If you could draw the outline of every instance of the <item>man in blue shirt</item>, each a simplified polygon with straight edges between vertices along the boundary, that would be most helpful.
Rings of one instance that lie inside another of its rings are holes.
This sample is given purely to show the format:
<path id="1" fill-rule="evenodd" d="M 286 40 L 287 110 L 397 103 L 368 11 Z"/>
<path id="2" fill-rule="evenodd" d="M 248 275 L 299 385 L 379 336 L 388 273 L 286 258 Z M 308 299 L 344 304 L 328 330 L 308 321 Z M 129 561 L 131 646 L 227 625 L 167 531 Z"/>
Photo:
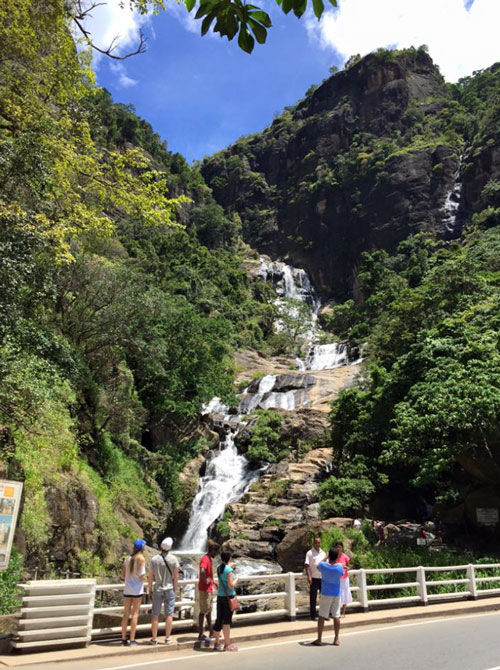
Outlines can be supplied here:
<path id="1" fill-rule="evenodd" d="M 319 563 L 318 568 L 322 576 L 321 587 L 321 597 L 318 623 L 317 638 L 312 644 L 316 646 L 322 646 L 322 636 L 325 622 L 331 617 L 333 618 L 334 634 L 334 646 L 339 646 L 340 619 L 341 611 L 341 579 L 344 573 L 344 566 L 338 562 L 338 551 L 334 546 L 329 550 L 328 561 Z"/>

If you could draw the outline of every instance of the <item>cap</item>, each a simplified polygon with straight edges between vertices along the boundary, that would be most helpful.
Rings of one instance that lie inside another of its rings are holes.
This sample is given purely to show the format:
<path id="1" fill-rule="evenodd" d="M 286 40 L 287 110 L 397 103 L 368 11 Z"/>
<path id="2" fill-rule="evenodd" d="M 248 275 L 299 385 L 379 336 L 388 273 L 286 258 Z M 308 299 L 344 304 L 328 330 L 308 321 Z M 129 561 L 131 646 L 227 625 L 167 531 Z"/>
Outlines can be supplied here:
<path id="1" fill-rule="evenodd" d="M 138 540 L 134 541 L 134 549 L 138 550 L 143 549 L 146 545 L 146 541 L 142 539 L 136 539 Z"/>
<path id="2" fill-rule="evenodd" d="M 169 551 L 172 548 L 173 544 L 173 539 L 170 537 L 166 537 L 161 543 L 161 549 L 165 551 Z"/>

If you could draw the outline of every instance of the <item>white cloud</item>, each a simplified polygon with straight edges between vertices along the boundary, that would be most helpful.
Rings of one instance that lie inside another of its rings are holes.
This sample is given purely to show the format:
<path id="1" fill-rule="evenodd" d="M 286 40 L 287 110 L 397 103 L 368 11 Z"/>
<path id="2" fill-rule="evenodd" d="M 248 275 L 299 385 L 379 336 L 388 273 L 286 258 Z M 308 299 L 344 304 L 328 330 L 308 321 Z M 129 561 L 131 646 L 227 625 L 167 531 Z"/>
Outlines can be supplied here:
<path id="1" fill-rule="evenodd" d="M 500 59 L 500 41 L 497 36 L 500 23 L 500 0 L 475 0 L 468 11 L 463 0 L 340 0 L 340 9 L 327 11 L 319 23 L 309 16 L 305 24 L 312 40 L 320 43 L 323 48 L 336 52 L 344 64 L 350 55 L 357 54 L 364 55 L 380 47 L 406 48 L 412 46 L 428 45 L 430 54 L 438 65 L 447 80 L 455 81 L 460 77 L 489 66 Z"/>
<path id="2" fill-rule="evenodd" d="M 177 4 L 176 2 L 172 2 L 167 5 L 167 11 L 175 17 L 188 32 L 200 34 L 201 21 L 194 18 L 196 11 L 189 12 L 188 13 L 183 3 Z"/>
<path id="3" fill-rule="evenodd" d="M 117 84 L 120 88 L 127 88 L 137 85 L 138 81 L 128 76 L 126 69 L 123 63 L 114 61 L 109 63 L 110 68 L 114 73 L 118 75 Z"/>
<path id="4" fill-rule="evenodd" d="M 107 0 L 92 10 L 85 20 L 85 28 L 90 31 L 93 43 L 100 48 L 106 50 L 113 42 L 116 46 L 114 53 L 118 55 L 123 55 L 130 51 L 134 51 L 139 42 L 141 28 L 149 21 L 149 17 L 140 15 L 130 9 L 128 2 L 122 4 L 121 0 Z M 93 55 L 94 66 L 97 65 L 102 56 L 94 50 Z"/>

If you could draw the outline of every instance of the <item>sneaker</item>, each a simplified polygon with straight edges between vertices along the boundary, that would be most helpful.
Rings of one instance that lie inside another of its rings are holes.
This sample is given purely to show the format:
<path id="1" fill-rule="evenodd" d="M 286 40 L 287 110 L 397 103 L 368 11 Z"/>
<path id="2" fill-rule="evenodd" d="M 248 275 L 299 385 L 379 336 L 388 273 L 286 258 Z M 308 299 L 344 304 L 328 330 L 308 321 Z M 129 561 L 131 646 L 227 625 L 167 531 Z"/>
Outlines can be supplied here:
<path id="1" fill-rule="evenodd" d="M 168 645 L 172 644 L 172 641 L 170 637 L 166 637 L 165 640 L 165 645 Z"/>
<path id="2" fill-rule="evenodd" d="M 210 646 L 211 642 L 211 638 L 208 636 L 204 636 L 202 639 L 204 646 L 208 648 Z"/>
<path id="3" fill-rule="evenodd" d="M 156 638 L 152 638 L 149 640 L 149 644 L 155 646 L 153 645 L 157 645 L 157 640 Z"/>
<path id="4" fill-rule="evenodd" d="M 134 640 L 132 640 L 130 641 L 128 646 L 134 647 L 132 646 L 137 646 L 137 642 Z"/>
<path id="5" fill-rule="evenodd" d="M 127 639 L 122 639 L 121 642 L 121 646 L 129 646 L 129 643 Z"/>
<path id="6" fill-rule="evenodd" d="M 214 644 L 214 651 L 222 652 L 225 651 L 225 650 L 222 644 L 220 643 L 218 644 Z"/>

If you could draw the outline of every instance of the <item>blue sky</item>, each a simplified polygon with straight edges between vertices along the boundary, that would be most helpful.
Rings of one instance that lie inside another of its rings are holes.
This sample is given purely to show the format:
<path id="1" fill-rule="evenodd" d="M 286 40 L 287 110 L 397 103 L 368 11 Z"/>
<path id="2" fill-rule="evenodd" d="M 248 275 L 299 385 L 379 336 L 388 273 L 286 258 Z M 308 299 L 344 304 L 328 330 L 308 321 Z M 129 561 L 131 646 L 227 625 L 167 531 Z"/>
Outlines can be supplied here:
<path id="1" fill-rule="evenodd" d="M 134 104 L 138 114 L 148 120 L 172 150 L 180 152 L 190 161 L 201 158 L 227 146 L 241 136 L 263 130 L 286 105 L 294 104 L 312 83 L 321 83 L 331 65 L 341 66 L 350 55 L 357 53 L 365 54 L 379 47 L 393 45 L 400 47 L 428 45 L 431 54 L 449 81 L 500 61 L 500 42 L 496 36 L 500 21 L 500 0 L 345 0 L 340 0 L 340 9 L 327 11 L 319 24 L 311 15 L 298 20 L 293 15 L 283 16 L 270 0 L 260 0 L 259 4 L 270 11 L 273 21 L 265 46 L 257 45 L 251 55 L 241 52 L 236 43 L 211 35 L 199 37 L 199 22 L 194 22 L 183 8 L 169 1 L 167 13 L 145 19 L 119 9 L 119 0 L 108 0 L 108 5 L 92 18 L 92 27 L 97 42 L 104 46 L 116 35 L 120 36 L 123 52 L 133 44 L 140 24 L 148 39 L 147 52 L 119 63 L 102 57 L 94 63 L 99 83 L 110 91 L 115 101 Z"/>
<path id="2" fill-rule="evenodd" d="M 127 77 L 137 83 L 123 86 L 113 63 L 100 60 L 97 81 L 111 92 L 115 101 L 133 104 L 140 116 L 148 120 L 167 143 L 171 150 L 180 152 L 190 161 L 224 148 L 240 136 L 261 130 L 273 120 L 274 115 L 303 96 L 309 86 L 327 76 L 329 66 L 340 61 L 339 57 L 311 43 L 304 25 L 292 16 L 281 16 L 277 16 L 265 47 L 256 46 L 251 56 L 242 52 L 234 41 L 230 43 L 216 36 L 202 37 L 186 29 L 174 16 L 164 14 L 153 18 L 154 39 L 149 26 L 145 26 L 144 33 L 149 34 L 147 52 L 124 62 Z"/>

